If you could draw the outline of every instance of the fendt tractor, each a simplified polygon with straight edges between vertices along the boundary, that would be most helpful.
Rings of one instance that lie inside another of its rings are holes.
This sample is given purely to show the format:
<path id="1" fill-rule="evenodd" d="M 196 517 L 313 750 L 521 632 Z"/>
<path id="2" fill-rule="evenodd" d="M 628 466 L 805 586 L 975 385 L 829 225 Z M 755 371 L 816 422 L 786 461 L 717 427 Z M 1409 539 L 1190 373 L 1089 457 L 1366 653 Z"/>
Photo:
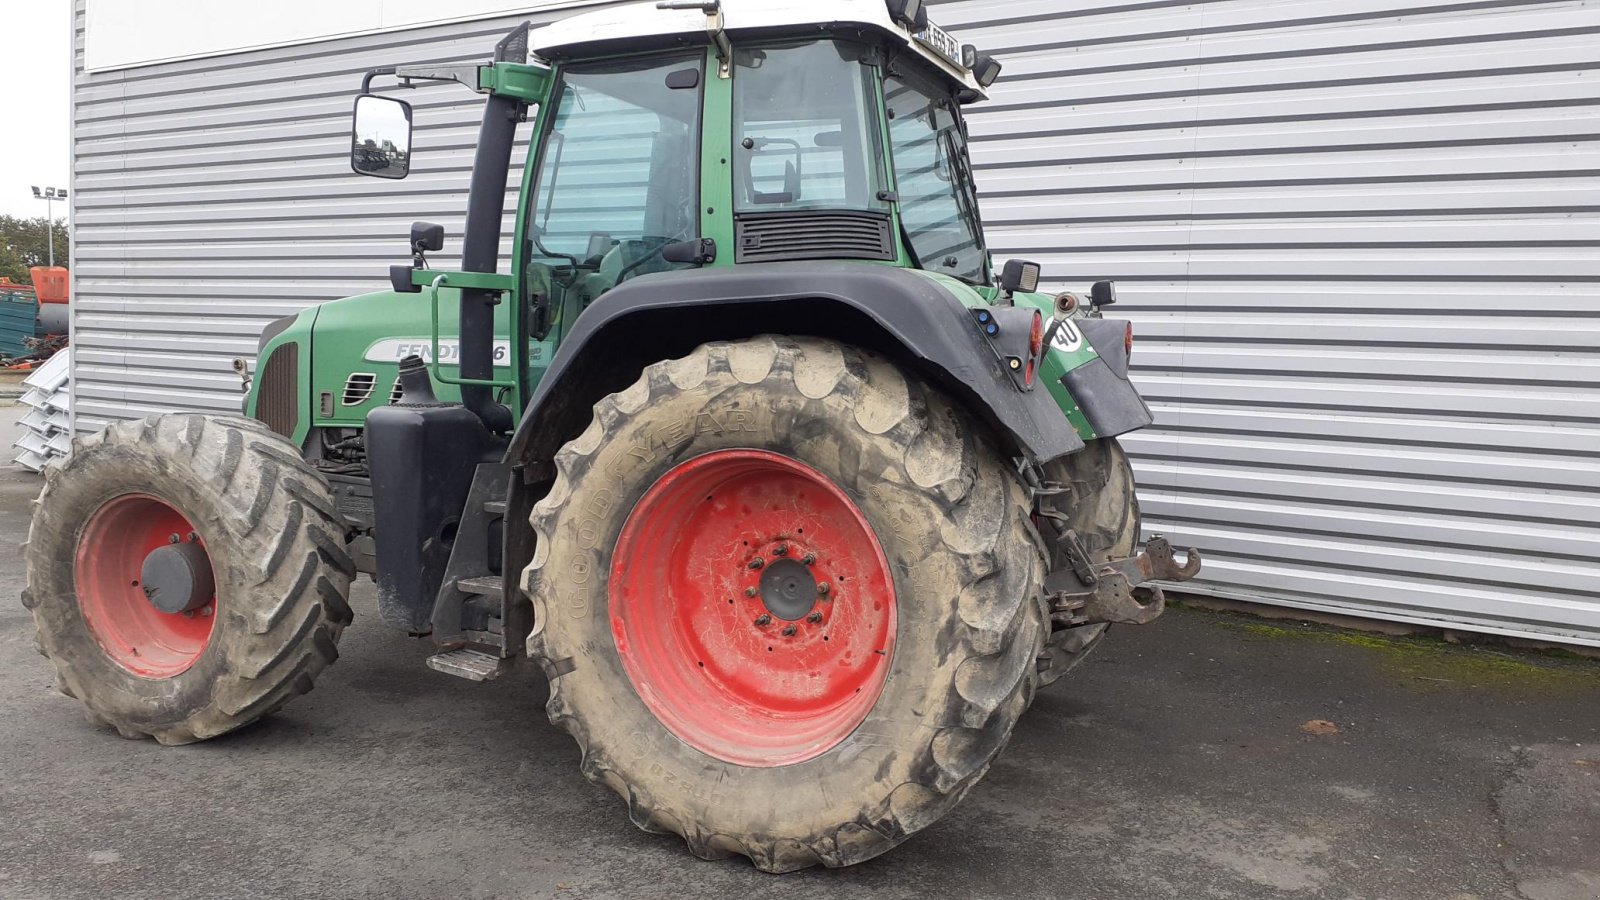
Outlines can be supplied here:
<path id="1" fill-rule="evenodd" d="M 1128 377 L 1131 326 L 1100 315 L 1115 294 L 1107 281 L 1081 295 L 1039 293 L 1040 266 L 1018 259 L 994 271 L 982 231 L 962 109 L 984 100 L 1001 64 L 930 23 L 918 0 L 672 0 L 602 10 L 506 36 L 483 65 L 390 67 L 367 72 L 355 104 L 350 166 L 359 174 L 403 178 L 416 161 L 406 87 L 455 81 L 485 96 L 457 271 L 428 267 L 445 229 L 417 222 L 389 290 L 316 305 L 265 328 L 241 417 L 177 414 L 111 424 L 50 471 L 31 526 L 25 596 L 62 690 L 123 735 L 182 745 L 226 733 L 283 707 L 336 659 L 353 577 L 371 575 L 382 621 L 437 645 L 431 668 L 481 682 L 504 674 L 525 651 L 549 679 L 548 716 L 580 744 L 583 775 L 618 792 L 639 828 L 680 834 L 698 857 L 747 856 L 765 871 L 854 864 L 882 853 L 940 818 L 984 775 L 1040 687 L 1063 676 L 1117 623 L 1147 623 L 1164 608 L 1158 582 L 1192 578 L 1200 562 L 1154 537 L 1142 549 L 1132 472 L 1115 438 L 1153 420 Z M 526 148 L 508 267 L 500 260 L 511 162 Z M 504 778 L 504 760 L 483 760 L 484 778 Z"/>

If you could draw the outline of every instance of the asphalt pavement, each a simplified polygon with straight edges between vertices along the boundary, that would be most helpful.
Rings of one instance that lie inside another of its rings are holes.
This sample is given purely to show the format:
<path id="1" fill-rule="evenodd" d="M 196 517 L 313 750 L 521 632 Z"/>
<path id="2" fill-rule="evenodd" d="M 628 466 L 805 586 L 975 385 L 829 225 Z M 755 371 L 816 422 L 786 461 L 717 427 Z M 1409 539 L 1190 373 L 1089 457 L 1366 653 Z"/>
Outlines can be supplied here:
<path id="1" fill-rule="evenodd" d="M 689 856 L 678 839 L 634 830 L 616 796 L 581 779 L 574 743 L 544 719 L 544 680 L 530 665 L 485 686 L 426 670 L 427 645 L 380 626 L 369 581 L 354 596 L 357 620 L 314 691 L 258 725 L 202 745 L 169 749 L 88 726 L 75 702 L 55 692 L 50 664 L 33 652 L 31 620 L 16 600 L 26 576 L 17 554 L 1 554 L 0 643 L 0 898 L 38 898 L 774 897 L 1407 898 L 1593 900 L 1600 887 L 1600 661 L 1415 638 L 1396 638 L 1177 607 L 1152 626 L 1122 629 L 1076 673 L 1041 695 L 988 776 L 950 816 L 886 856 L 853 869 L 766 876 L 741 860 L 704 862 Z M 0 542 L 23 542 L 38 476 L 0 467 Z M 18 410 L 0 408 L 0 435 L 11 434 Z"/>

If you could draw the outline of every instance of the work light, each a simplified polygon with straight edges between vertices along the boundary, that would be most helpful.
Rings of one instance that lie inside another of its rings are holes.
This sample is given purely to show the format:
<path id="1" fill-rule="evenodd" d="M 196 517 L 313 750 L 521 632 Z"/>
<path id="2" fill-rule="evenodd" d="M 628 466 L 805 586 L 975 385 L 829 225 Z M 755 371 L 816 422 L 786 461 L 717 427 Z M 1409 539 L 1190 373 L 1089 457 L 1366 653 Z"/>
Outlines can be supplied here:
<path id="1" fill-rule="evenodd" d="M 1010 260 L 1004 266 L 1001 277 L 1001 289 L 1008 294 L 1019 292 L 1031 293 L 1037 290 L 1042 270 L 1041 264 L 1022 260 Z"/>
<path id="2" fill-rule="evenodd" d="M 922 0 L 887 0 L 887 6 L 892 18 L 913 32 L 921 32 L 928 27 L 929 21 L 927 9 Z"/>
<path id="3" fill-rule="evenodd" d="M 979 54 L 973 69 L 974 76 L 980 85 L 986 89 L 992 85 L 998 78 L 1002 69 L 1002 64 L 994 56 L 987 54 Z"/>

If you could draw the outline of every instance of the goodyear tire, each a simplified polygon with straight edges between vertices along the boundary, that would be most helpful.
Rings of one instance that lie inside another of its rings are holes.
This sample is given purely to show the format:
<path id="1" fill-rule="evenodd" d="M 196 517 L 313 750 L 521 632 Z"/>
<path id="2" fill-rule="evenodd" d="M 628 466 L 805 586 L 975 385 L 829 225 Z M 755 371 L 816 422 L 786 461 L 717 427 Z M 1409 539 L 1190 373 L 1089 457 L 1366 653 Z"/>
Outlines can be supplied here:
<path id="1" fill-rule="evenodd" d="M 523 583 L 538 612 L 528 648 L 550 677 L 549 716 L 579 742 L 584 775 L 623 796 L 633 823 L 648 831 L 679 833 L 703 859 L 742 854 L 768 872 L 859 863 L 892 848 L 944 815 L 986 771 L 1032 698 L 1046 621 L 1040 593 L 1044 562 L 1022 487 L 979 427 L 935 392 L 873 354 L 818 339 L 763 337 L 703 346 L 684 359 L 655 364 L 631 387 L 598 403 L 591 427 L 559 452 L 554 487 L 532 512 L 538 546 Z"/>
<path id="2" fill-rule="evenodd" d="M 1091 561 L 1098 562 L 1131 556 L 1136 550 L 1142 524 L 1131 465 L 1115 438 L 1092 440 L 1078 453 L 1044 465 L 1046 481 L 1071 485 L 1073 502 L 1069 515 L 1069 526 L 1078 534 Z M 1054 683 L 1082 662 L 1103 640 L 1110 626 L 1101 623 L 1056 629 L 1049 638 L 1045 653 L 1047 660 L 1041 675 L 1041 686 Z"/>
<path id="3" fill-rule="evenodd" d="M 215 737 L 259 718 L 311 689 L 314 678 L 337 657 L 336 644 L 351 615 L 346 599 L 354 568 L 344 549 L 344 529 L 324 479 L 302 462 L 294 445 L 252 420 L 194 415 L 169 415 L 115 424 L 77 442 L 64 463 L 46 470 L 46 485 L 37 501 L 26 551 L 29 584 L 22 597 L 37 624 L 39 649 L 56 665 L 59 690 L 82 701 L 92 722 L 114 727 L 124 736 L 181 744 Z M 149 567 L 160 556 L 166 573 Z"/>

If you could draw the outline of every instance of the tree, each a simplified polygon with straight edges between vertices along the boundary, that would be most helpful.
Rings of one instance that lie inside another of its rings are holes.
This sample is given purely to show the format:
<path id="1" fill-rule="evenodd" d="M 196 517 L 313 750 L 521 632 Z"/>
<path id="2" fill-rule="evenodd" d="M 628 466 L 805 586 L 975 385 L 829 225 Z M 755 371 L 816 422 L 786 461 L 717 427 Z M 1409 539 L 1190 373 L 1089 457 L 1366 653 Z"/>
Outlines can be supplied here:
<path id="1" fill-rule="evenodd" d="M 28 219 L 0 215 L 0 277 L 8 277 L 15 283 L 31 284 L 30 267 L 46 265 L 49 257 L 47 242 L 47 221 L 45 217 Z M 67 266 L 69 259 L 69 236 L 65 220 L 59 219 L 54 223 L 53 232 L 55 261 L 58 266 Z"/>

